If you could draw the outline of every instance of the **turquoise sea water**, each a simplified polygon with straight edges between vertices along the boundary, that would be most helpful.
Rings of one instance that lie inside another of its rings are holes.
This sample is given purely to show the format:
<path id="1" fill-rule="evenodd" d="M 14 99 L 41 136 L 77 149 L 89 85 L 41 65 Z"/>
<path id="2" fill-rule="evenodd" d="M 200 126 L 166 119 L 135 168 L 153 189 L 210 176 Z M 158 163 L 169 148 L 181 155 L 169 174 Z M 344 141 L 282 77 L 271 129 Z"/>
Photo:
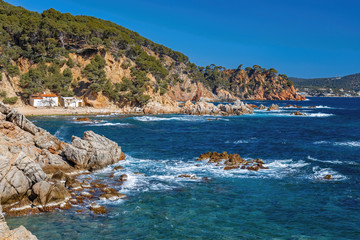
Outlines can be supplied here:
<path id="1" fill-rule="evenodd" d="M 93 215 L 87 210 L 82 213 L 75 213 L 76 209 L 85 207 L 78 206 L 73 209 L 23 217 L 6 217 L 10 227 L 25 226 L 41 239 L 360 239 L 360 98 L 311 98 L 303 102 L 275 102 L 281 106 L 292 104 L 307 106 L 318 105 L 315 109 L 282 109 L 272 112 L 256 111 L 254 115 L 225 117 L 173 115 L 139 116 L 97 116 L 92 118 L 103 122 L 93 124 L 72 122 L 72 117 L 35 117 L 30 120 L 69 143 L 72 135 L 82 136 L 83 131 L 91 130 L 118 142 L 127 156 L 127 161 L 120 164 L 126 168 L 115 173 L 115 177 L 125 173 L 129 175 L 129 180 L 122 186 L 113 186 L 129 197 L 125 200 L 111 202 L 97 201 L 109 210 L 108 214 L 101 216 Z M 223 171 L 220 167 L 194 161 L 200 154 L 209 151 L 238 153 L 244 158 L 261 158 L 270 169 L 257 172 L 242 170 Z M 113 170 L 109 167 L 89 176 L 94 179 L 102 179 L 110 183 L 108 176 Z M 197 174 L 198 180 L 174 178 L 181 174 Z M 307 114 L 307 116 L 289 116 L 297 110 Z M 269 105 L 274 102 L 251 101 L 251 103 Z M 322 179 L 327 174 L 332 175 L 332 181 Z M 202 181 L 200 177 L 209 177 L 211 181 Z M 141 172 L 147 175 L 135 175 L 134 172 Z"/>

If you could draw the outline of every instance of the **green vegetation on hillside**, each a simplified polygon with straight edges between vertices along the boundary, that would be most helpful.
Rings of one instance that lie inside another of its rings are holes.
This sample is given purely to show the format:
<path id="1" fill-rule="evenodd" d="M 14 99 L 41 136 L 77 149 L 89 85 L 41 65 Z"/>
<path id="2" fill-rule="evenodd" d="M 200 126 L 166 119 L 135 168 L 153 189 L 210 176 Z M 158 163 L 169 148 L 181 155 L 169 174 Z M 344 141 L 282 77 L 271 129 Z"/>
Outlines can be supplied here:
<path id="1" fill-rule="evenodd" d="M 304 79 L 300 78 L 291 78 L 297 88 L 303 89 L 304 88 L 311 88 L 315 89 L 322 88 L 331 88 L 334 90 L 340 89 L 349 90 L 360 91 L 360 73 L 349 75 L 343 77 L 325 78 Z"/>
<path id="2" fill-rule="evenodd" d="M 237 96 L 250 96 L 261 86 L 266 88 L 269 93 L 280 90 L 270 83 L 280 83 L 286 88 L 293 85 L 285 76 L 279 75 L 275 69 L 265 69 L 255 65 L 242 70 L 242 64 L 237 70 L 228 70 L 223 67 L 212 64 L 205 67 L 199 67 L 189 61 L 188 57 L 181 53 L 151 41 L 130 30 L 111 22 L 88 16 L 74 16 L 68 13 L 62 13 L 53 9 L 49 9 L 41 13 L 32 12 L 20 7 L 16 7 L 0 0 L 0 73 L 5 73 L 5 76 L 14 77 L 20 76 L 21 96 L 24 100 L 33 94 L 49 90 L 57 94 L 64 96 L 82 95 L 90 92 L 96 93 L 100 92 L 116 103 L 120 104 L 144 105 L 151 98 L 144 93 L 150 88 L 162 95 L 168 92 L 170 87 L 183 83 L 185 79 L 190 79 L 191 83 L 201 82 L 211 91 L 215 93 L 218 89 L 225 89 Z M 122 83 L 112 83 L 111 79 L 107 79 L 105 70 L 106 62 L 103 57 L 109 52 L 116 61 L 122 61 L 121 68 L 131 72 L 131 77 L 123 79 Z M 81 76 L 73 80 L 72 69 L 82 67 L 79 63 L 69 57 L 70 52 L 86 59 L 91 59 L 90 63 L 81 69 Z M 25 59 L 32 65 L 28 72 L 20 74 L 19 62 Z M 245 84 L 233 80 L 241 73 L 245 73 L 244 78 Z M 191 92 L 190 87 L 181 86 L 182 91 Z M 259 75 L 266 80 L 265 86 L 259 79 Z M 149 80 L 150 74 L 154 77 L 153 81 Z"/>

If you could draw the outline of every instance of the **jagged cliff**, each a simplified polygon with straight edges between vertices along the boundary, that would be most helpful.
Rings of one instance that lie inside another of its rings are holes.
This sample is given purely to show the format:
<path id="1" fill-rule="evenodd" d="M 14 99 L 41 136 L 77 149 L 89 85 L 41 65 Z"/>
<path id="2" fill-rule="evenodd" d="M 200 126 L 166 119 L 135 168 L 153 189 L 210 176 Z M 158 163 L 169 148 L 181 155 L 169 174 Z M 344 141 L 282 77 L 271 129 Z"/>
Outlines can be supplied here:
<path id="1" fill-rule="evenodd" d="M 45 91 L 52 92 L 62 96 L 77 96 L 83 98 L 87 105 L 99 108 L 113 106 L 125 108 L 151 106 L 164 104 L 171 109 L 176 105 L 176 101 L 181 101 L 205 99 L 212 101 L 225 101 L 238 99 L 303 100 L 296 92 L 291 81 L 284 75 L 280 75 L 273 69 L 267 70 L 255 65 L 251 68 L 241 69 L 227 69 L 213 65 L 205 67 L 200 67 L 191 62 L 185 55 L 153 42 L 134 32 L 108 21 L 85 16 L 73 16 L 69 13 L 64 14 L 52 9 L 46 10 L 41 14 L 13 6 L 0 0 L 0 77 L 0 86 L 3 90 L 0 94 L 0 99 L 7 103 L 21 105 L 27 104 L 29 95 Z"/>

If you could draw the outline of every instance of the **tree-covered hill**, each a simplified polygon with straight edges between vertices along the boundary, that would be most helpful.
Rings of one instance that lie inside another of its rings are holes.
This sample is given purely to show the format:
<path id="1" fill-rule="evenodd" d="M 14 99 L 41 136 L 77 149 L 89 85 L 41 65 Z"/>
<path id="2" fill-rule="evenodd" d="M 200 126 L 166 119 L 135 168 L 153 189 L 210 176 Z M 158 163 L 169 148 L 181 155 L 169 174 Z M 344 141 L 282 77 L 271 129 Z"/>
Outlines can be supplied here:
<path id="1" fill-rule="evenodd" d="M 341 89 L 349 90 L 360 91 L 360 73 L 349 75 L 343 77 L 323 78 L 306 79 L 300 78 L 290 78 L 294 83 L 296 87 L 301 88 L 314 88 L 312 87 L 321 88 L 326 88 Z"/>
<path id="2" fill-rule="evenodd" d="M 228 91 L 236 97 L 247 98 L 267 98 L 276 99 L 283 90 L 292 92 L 285 97 L 296 98 L 292 85 L 285 75 L 280 75 L 273 69 L 264 69 L 258 66 L 251 68 L 233 70 L 229 72 L 225 68 L 213 65 L 205 67 L 199 67 L 189 61 L 187 56 L 143 37 L 137 33 L 111 22 L 88 16 L 74 16 L 68 13 L 61 13 L 53 9 L 49 9 L 41 13 L 29 11 L 21 7 L 17 7 L 0 0 L 0 80 L 7 81 L 7 84 L 25 103 L 30 95 L 45 91 L 49 91 L 64 96 L 71 96 L 76 95 L 81 97 L 102 95 L 115 105 L 144 105 L 156 95 L 166 95 L 175 100 L 193 99 L 200 94 L 215 95 L 222 89 Z M 205 91 L 200 90 L 204 85 Z M 236 80 L 233 74 L 237 74 Z"/>

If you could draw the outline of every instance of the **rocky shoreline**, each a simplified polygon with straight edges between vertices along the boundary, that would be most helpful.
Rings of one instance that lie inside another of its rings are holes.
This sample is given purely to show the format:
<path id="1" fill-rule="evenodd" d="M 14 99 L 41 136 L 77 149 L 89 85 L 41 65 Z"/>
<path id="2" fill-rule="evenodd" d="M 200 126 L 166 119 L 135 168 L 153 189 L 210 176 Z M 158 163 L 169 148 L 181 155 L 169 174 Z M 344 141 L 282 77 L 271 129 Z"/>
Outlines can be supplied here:
<path id="1" fill-rule="evenodd" d="M 91 131 L 85 132 L 82 138 L 74 136 L 70 144 L 61 141 L 43 129 L 36 126 L 17 110 L 0 103 L 0 196 L 2 211 L 9 215 L 18 215 L 51 211 L 57 208 L 62 209 L 72 208 L 72 204 L 84 203 L 84 198 L 92 199 L 94 195 L 90 193 L 95 192 L 94 188 L 98 188 L 104 193 L 98 197 L 112 200 L 126 196 L 103 184 L 93 182 L 89 184 L 85 180 L 81 183 L 75 179 L 77 175 L 100 169 L 125 159 L 125 155 L 118 144 Z M 22 227 L 17 230 L 9 231 L 1 212 L 0 227 L 0 236 L 6 236 L 5 239 L 37 239 Z M 96 213 L 103 213 L 102 207 L 90 201 L 89 209 Z M 82 190 L 79 194 L 75 192 Z"/>

